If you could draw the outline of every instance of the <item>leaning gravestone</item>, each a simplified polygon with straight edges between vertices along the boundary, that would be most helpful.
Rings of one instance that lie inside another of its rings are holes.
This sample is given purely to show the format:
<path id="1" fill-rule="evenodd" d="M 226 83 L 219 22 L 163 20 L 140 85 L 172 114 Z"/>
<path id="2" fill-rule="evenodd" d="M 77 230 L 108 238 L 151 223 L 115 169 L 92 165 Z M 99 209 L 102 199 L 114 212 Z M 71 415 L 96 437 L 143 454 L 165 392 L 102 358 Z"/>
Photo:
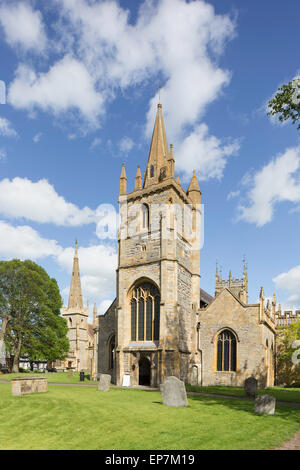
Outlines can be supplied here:
<path id="1" fill-rule="evenodd" d="M 257 395 L 258 383 L 257 379 L 254 378 L 254 377 L 250 377 L 246 379 L 244 383 L 244 390 L 246 395 L 250 397 L 254 397 Z"/>
<path id="2" fill-rule="evenodd" d="M 276 400 L 277 399 L 272 396 L 268 395 L 259 395 L 255 400 L 254 412 L 260 415 L 265 414 L 274 415 L 275 410 Z"/>
<path id="3" fill-rule="evenodd" d="M 109 391 L 111 379 L 111 375 L 107 374 L 100 374 L 100 377 L 98 387 L 98 391 L 105 391 L 103 392 Z"/>
<path id="4" fill-rule="evenodd" d="M 175 376 L 171 376 L 166 378 L 162 384 L 160 385 L 160 389 L 162 397 L 163 404 L 167 406 L 179 407 L 188 406 L 187 396 L 184 382 L 180 380 Z"/>

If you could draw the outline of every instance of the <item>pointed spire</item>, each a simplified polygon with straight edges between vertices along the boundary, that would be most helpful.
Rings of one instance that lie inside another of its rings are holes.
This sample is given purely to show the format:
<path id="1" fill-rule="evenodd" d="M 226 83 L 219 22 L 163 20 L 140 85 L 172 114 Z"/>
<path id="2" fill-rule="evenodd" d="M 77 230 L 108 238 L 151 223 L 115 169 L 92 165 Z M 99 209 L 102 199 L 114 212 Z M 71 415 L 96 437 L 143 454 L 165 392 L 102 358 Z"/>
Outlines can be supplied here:
<path id="1" fill-rule="evenodd" d="M 175 162 L 173 150 L 173 144 L 170 144 L 170 150 L 169 154 L 168 163 L 169 176 L 173 177 L 174 179 Z"/>
<path id="2" fill-rule="evenodd" d="M 75 245 L 75 250 L 73 262 L 73 268 L 71 282 L 70 291 L 69 296 L 68 309 L 72 308 L 73 309 L 83 310 L 83 305 L 81 285 L 79 266 L 78 254 L 77 245 L 77 239 Z"/>
<path id="3" fill-rule="evenodd" d="M 263 300 L 265 299 L 264 289 L 265 288 L 261 287 L 260 294 L 260 299 Z"/>
<path id="4" fill-rule="evenodd" d="M 188 198 L 189 196 L 193 203 L 194 204 L 200 204 L 201 202 L 201 192 L 199 184 L 197 179 L 195 170 L 193 170 L 193 175 L 187 191 Z"/>
<path id="5" fill-rule="evenodd" d="M 93 310 L 93 324 L 96 325 L 97 309 L 96 303 L 94 303 Z"/>
<path id="6" fill-rule="evenodd" d="M 140 167 L 140 165 L 138 165 L 137 174 L 136 172 L 135 181 L 135 188 L 133 189 L 137 190 L 142 188 L 142 177 Z"/>
<path id="7" fill-rule="evenodd" d="M 168 146 L 162 112 L 162 106 L 159 102 L 156 117 L 150 148 L 147 165 L 145 178 L 144 183 L 144 187 L 147 187 L 152 184 L 159 182 L 161 178 L 168 177 L 167 172 L 162 171 L 165 166 L 168 171 L 167 165 L 167 161 L 169 158 Z"/>
<path id="8" fill-rule="evenodd" d="M 122 169 L 120 179 L 120 191 L 119 195 L 122 196 L 122 195 L 126 195 L 127 189 L 127 179 L 125 169 L 125 163 L 122 163 Z"/>
<path id="9" fill-rule="evenodd" d="M 216 282 L 219 281 L 218 265 L 218 260 L 216 260 Z"/>
<path id="10" fill-rule="evenodd" d="M 178 183 L 181 187 L 181 183 L 180 180 L 179 176 L 178 174 L 176 179 L 177 185 Z"/>

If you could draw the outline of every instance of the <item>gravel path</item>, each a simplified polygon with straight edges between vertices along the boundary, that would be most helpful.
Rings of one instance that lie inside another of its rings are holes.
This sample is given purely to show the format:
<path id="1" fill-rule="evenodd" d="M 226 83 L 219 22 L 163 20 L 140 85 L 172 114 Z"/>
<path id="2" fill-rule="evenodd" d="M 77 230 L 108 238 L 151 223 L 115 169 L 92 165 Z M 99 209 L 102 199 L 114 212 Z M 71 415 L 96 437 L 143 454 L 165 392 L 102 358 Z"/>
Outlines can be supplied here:
<path id="1" fill-rule="evenodd" d="M 300 450 L 300 432 L 298 432 L 292 439 L 284 443 L 279 447 L 278 447 L 274 450 Z"/>

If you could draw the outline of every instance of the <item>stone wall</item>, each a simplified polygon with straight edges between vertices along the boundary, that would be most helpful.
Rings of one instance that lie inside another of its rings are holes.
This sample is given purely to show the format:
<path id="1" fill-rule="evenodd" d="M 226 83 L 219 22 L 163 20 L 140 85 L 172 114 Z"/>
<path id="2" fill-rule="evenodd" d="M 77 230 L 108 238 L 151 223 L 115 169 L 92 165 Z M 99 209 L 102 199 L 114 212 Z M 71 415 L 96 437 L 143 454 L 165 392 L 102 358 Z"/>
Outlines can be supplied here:
<path id="1" fill-rule="evenodd" d="M 117 344 L 117 302 L 116 298 L 107 311 L 104 315 L 99 315 L 99 327 L 98 354 L 98 374 L 110 374 L 112 377 L 112 383 L 115 383 L 115 369 L 112 369 L 108 366 L 110 365 L 109 352 L 109 343 L 111 338 L 115 335 L 115 344 Z"/>
<path id="2" fill-rule="evenodd" d="M 260 387 L 267 385 L 273 385 L 274 375 L 272 364 L 266 355 L 265 340 L 268 336 L 269 346 L 274 345 L 274 332 L 264 324 L 259 322 L 259 305 L 245 305 L 240 302 L 225 288 L 206 309 L 201 310 L 199 314 L 200 328 L 200 347 L 202 355 L 202 385 L 237 385 L 242 386 L 245 379 L 250 376 L 254 376 L 259 382 Z M 236 335 L 237 341 L 237 368 L 236 372 L 225 372 L 217 371 L 216 355 L 216 343 L 219 331 L 229 328 Z"/>

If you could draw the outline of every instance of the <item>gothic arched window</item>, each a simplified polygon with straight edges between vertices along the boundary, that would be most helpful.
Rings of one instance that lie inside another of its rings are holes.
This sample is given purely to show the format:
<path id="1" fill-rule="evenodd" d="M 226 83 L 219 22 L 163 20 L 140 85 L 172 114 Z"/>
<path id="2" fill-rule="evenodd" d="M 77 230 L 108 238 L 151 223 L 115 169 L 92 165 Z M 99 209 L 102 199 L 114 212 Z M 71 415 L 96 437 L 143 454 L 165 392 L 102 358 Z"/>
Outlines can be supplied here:
<path id="1" fill-rule="evenodd" d="M 114 359 L 115 341 L 115 336 L 112 336 L 112 337 L 109 342 L 109 369 L 113 369 L 114 367 Z"/>
<path id="2" fill-rule="evenodd" d="M 149 227 L 149 207 L 145 204 L 143 204 L 142 207 L 142 228 L 144 229 L 148 229 Z"/>
<path id="3" fill-rule="evenodd" d="M 131 296 L 131 341 L 159 341 L 160 308 L 160 295 L 156 286 L 148 282 L 144 282 L 133 289 Z"/>
<path id="4" fill-rule="evenodd" d="M 237 344 L 236 339 L 233 333 L 229 330 L 224 330 L 218 335 L 217 344 L 217 371 L 236 371 L 236 360 L 237 352 L 236 354 Z"/>

